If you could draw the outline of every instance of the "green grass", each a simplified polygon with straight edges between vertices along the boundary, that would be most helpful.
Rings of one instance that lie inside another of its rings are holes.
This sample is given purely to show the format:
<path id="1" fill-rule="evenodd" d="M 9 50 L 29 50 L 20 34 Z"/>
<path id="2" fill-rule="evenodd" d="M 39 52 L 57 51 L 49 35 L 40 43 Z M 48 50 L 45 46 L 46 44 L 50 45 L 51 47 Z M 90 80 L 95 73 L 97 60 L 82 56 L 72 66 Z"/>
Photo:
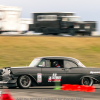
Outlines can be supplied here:
<path id="1" fill-rule="evenodd" d="M 82 63 L 88 67 L 100 67 L 100 37 L 49 37 L 51 36 L 47 37 L 41 36 L 43 37 L 37 36 L 27 37 L 23 36 L 15 37 L 6 36 L 2 37 L 1 35 L 0 40 L 0 68 L 4 67 L 13 66 L 13 67 L 20 66 L 24 66 L 29 65 L 32 60 L 36 57 L 45 56 L 62 56 L 73 57 L 79 59 Z"/>

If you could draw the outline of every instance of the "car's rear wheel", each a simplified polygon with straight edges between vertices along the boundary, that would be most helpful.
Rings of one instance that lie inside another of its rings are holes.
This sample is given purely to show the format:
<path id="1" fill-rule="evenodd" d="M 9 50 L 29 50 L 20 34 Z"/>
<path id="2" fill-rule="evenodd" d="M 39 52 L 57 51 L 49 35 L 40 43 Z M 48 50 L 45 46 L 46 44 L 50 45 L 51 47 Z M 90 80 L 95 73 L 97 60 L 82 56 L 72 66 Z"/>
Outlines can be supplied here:
<path id="1" fill-rule="evenodd" d="M 89 33 L 88 31 L 88 35 L 91 36 L 91 30 Z"/>
<path id="2" fill-rule="evenodd" d="M 92 86 L 93 84 L 93 79 L 92 79 L 88 77 L 85 77 L 81 79 L 81 85 L 85 85 Z"/>
<path id="3" fill-rule="evenodd" d="M 18 80 L 18 84 L 19 88 L 21 88 L 25 89 L 30 87 L 32 82 L 30 77 L 26 75 L 22 75 L 24 76 L 20 76 Z"/>
<path id="4" fill-rule="evenodd" d="M 71 29 L 69 31 L 69 35 L 75 36 L 76 35 L 75 30 Z"/>
<path id="5" fill-rule="evenodd" d="M 48 30 L 49 29 L 45 28 L 43 30 L 43 35 L 48 35 Z"/>

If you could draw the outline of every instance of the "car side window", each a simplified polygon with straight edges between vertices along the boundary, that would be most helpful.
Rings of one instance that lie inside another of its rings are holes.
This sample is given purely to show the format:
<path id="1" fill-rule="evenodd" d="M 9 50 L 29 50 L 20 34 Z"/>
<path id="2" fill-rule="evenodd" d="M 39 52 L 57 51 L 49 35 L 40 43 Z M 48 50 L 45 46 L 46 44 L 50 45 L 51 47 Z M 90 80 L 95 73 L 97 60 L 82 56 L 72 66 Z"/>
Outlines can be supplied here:
<path id="1" fill-rule="evenodd" d="M 50 61 L 50 67 L 53 68 L 64 68 L 63 64 L 63 60 L 53 59 L 51 60 Z"/>
<path id="2" fill-rule="evenodd" d="M 66 61 L 68 60 L 64 61 L 64 67 L 67 68 L 78 67 L 77 64 L 71 61 Z"/>
<path id="3" fill-rule="evenodd" d="M 43 61 L 42 59 L 38 65 L 38 67 L 45 67 L 45 60 L 43 58 Z"/>
<path id="4" fill-rule="evenodd" d="M 50 60 L 46 60 L 46 67 L 50 67 L 51 65 Z"/>

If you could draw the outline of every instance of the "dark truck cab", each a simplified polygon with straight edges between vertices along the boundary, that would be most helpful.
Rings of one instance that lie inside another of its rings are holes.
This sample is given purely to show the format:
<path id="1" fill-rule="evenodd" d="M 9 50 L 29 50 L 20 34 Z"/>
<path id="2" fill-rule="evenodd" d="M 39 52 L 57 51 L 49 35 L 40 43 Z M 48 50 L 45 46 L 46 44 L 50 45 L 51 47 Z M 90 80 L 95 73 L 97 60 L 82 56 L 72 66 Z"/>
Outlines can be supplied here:
<path id="1" fill-rule="evenodd" d="M 82 35 L 86 34 L 91 35 L 92 31 L 96 31 L 96 22 L 94 21 L 81 21 L 79 16 L 74 16 L 74 13 L 72 12 L 66 12 L 62 13 L 60 12 L 58 13 L 33 13 L 34 18 L 34 22 L 33 23 L 35 24 L 30 24 L 29 27 L 29 31 L 41 32 L 45 35 L 49 34 L 50 33 L 57 35 L 57 34 L 62 33 L 68 33 L 70 35 L 76 35 L 76 33 L 82 34 Z"/>
<path id="2" fill-rule="evenodd" d="M 85 34 L 91 35 L 93 31 L 96 31 L 96 22 L 94 21 L 81 21 L 81 20 L 80 16 L 62 16 L 61 18 L 60 16 L 61 24 L 61 29 L 62 33 L 69 33 L 71 35 L 76 35 L 77 33 L 80 34 L 84 35 Z"/>

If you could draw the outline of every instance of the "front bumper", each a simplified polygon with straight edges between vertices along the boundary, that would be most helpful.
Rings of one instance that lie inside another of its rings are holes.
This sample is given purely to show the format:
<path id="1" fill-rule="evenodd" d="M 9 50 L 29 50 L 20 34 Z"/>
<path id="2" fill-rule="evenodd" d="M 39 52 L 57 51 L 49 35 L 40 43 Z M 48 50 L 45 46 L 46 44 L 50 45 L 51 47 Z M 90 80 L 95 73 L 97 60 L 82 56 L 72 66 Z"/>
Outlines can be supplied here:
<path id="1" fill-rule="evenodd" d="M 11 80 L 7 81 L 0 81 L 0 87 L 6 86 L 9 87 L 13 87 L 17 86 L 17 80 Z"/>
<path id="2" fill-rule="evenodd" d="M 5 87 L 3 86 L 10 87 L 16 87 L 18 85 L 15 83 L 10 83 L 12 84 L 8 83 L 0 83 L 0 87 Z"/>

